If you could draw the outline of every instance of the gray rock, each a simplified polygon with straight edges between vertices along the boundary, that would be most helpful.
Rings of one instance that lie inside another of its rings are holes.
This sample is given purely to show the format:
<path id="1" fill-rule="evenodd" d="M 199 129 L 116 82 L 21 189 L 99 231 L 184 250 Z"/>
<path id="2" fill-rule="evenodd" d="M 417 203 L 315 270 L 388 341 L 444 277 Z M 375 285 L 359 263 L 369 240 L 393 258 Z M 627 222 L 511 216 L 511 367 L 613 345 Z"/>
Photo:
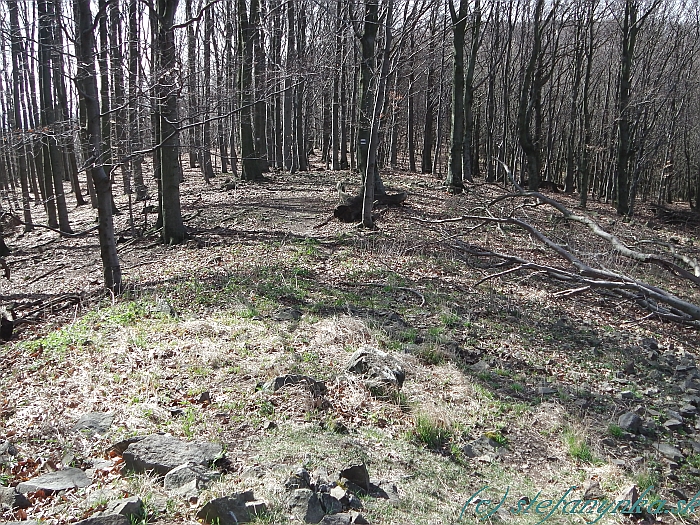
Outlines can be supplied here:
<path id="1" fill-rule="evenodd" d="M 635 398 L 635 393 L 629 390 L 624 390 L 626 391 L 622 391 L 618 394 L 618 398 L 624 400 L 630 400 Z"/>
<path id="2" fill-rule="evenodd" d="M 343 511 L 343 504 L 329 493 L 321 493 L 317 495 L 326 514 L 337 514 Z"/>
<path id="3" fill-rule="evenodd" d="M 470 458 L 474 458 L 478 456 L 479 455 L 474 448 L 475 447 L 471 444 L 467 444 L 462 448 L 462 452 L 466 457 Z"/>
<path id="4" fill-rule="evenodd" d="M 131 525 L 131 521 L 125 516 L 118 514 L 99 514 L 78 522 L 76 525 Z"/>
<path id="5" fill-rule="evenodd" d="M 233 525 L 243 522 L 250 522 L 258 515 L 266 513 L 267 507 L 263 501 L 255 499 L 253 491 L 247 491 L 245 492 L 232 494 L 232 495 L 212 500 L 206 504 L 197 512 L 196 517 L 203 520 L 207 523 L 217 523 L 220 525 Z"/>
<path id="6" fill-rule="evenodd" d="M 542 387 L 537 387 L 536 391 L 538 395 L 552 395 L 557 393 L 557 390 L 553 388 L 544 386 L 540 386 Z"/>
<path id="7" fill-rule="evenodd" d="M 668 430 L 673 431 L 678 430 L 683 428 L 683 424 L 681 421 L 674 419 L 670 419 L 665 422 L 664 422 L 663 426 L 667 428 Z"/>
<path id="8" fill-rule="evenodd" d="M 12 456 L 16 456 L 18 452 L 14 445 L 9 441 L 3 441 L 0 445 L 0 465 L 6 464 L 10 462 Z"/>
<path id="9" fill-rule="evenodd" d="M 304 522 L 314 524 L 319 523 L 325 514 L 318 496 L 311 489 L 297 489 L 292 492 L 286 503 L 287 507 L 293 514 Z"/>
<path id="10" fill-rule="evenodd" d="M 269 381 L 263 385 L 263 389 L 275 392 L 284 387 L 290 385 L 297 385 L 301 384 L 305 386 L 313 393 L 320 395 L 325 394 L 327 390 L 325 383 L 322 381 L 318 381 L 308 376 L 297 374 L 288 374 L 283 376 L 279 376 Z"/>
<path id="11" fill-rule="evenodd" d="M 0 445 L 0 455 L 15 456 L 18 452 L 14 444 L 9 441 L 5 440 Z"/>
<path id="12" fill-rule="evenodd" d="M 153 471 L 161 475 L 165 475 L 171 470 L 181 465 L 191 463 L 195 465 L 207 466 L 211 464 L 222 456 L 223 450 L 222 445 L 211 442 L 185 442 L 169 435 L 153 434 L 128 446 L 123 455 L 126 468 L 135 472 L 142 472 Z"/>
<path id="13" fill-rule="evenodd" d="M 352 515 L 344 513 L 340 514 L 337 513 L 333 515 L 327 515 L 320 521 L 320 525 L 352 525 Z"/>
<path id="14" fill-rule="evenodd" d="M 632 485 L 621 492 L 615 499 L 616 503 L 625 501 L 630 503 L 624 504 L 619 509 L 624 512 L 622 509 L 627 509 L 632 508 L 639 498 L 639 493 L 636 485 Z"/>
<path id="15" fill-rule="evenodd" d="M 361 525 L 369 525 L 369 523 L 360 513 L 351 512 L 347 513 L 338 514 L 330 516 L 326 516 L 321 520 L 320 525 L 349 525 L 354 524 Z"/>
<path id="16" fill-rule="evenodd" d="M 137 496 L 121 499 L 120 499 L 109 502 L 106 509 L 103 514 L 108 515 L 106 514 L 120 515 L 132 520 L 132 518 L 135 520 L 144 517 L 145 513 L 144 505 L 141 499 Z"/>
<path id="17" fill-rule="evenodd" d="M 684 422 L 684 418 L 677 412 L 672 410 L 668 410 L 667 409 L 666 414 L 669 419 L 674 419 L 682 423 Z"/>
<path id="18" fill-rule="evenodd" d="M 700 454 L 700 442 L 692 440 L 691 439 L 688 443 L 688 444 L 692 449 L 694 454 Z"/>
<path id="19" fill-rule="evenodd" d="M 220 476 L 218 472 L 211 471 L 200 465 L 187 463 L 179 466 L 169 471 L 164 478 L 164 486 L 165 490 L 176 491 L 193 482 L 196 489 L 205 488 L 211 481 Z"/>
<path id="20" fill-rule="evenodd" d="M 26 521 L 9 521 L 3 522 L 2 521 L 3 525 L 39 525 L 39 522 L 38 522 L 34 520 L 28 520 Z"/>
<path id="21" fill-rule="evenodd" d="M 661 454 L 665 457 L 672 460 L 677 461 L 683 459 L 683 454 L 677 448 L 665 443 L 660 443 L 651 445 Z"/>
<path id="22" fill-rule="evenodd" d="M 605 497 L 605 493 L 600 487 L 600 483 L 594 480 L 590 480 L 583 484 L 583 491 L 584 489 L 583 498 L 584 500 L 591 499 L 602 499 Z"/>
<path id="23" fill-rule="evenodd" d="M 297 469 L 285 482 L 285 488 L 288 490 L 307 489 L 311 488 L 311 476 L 307 469 L 302 467 Z"/>
<path id="24" fill-rule="evenodd" d="M 481 373 L 488 372 L 490 368 L 490 367 L 489 363 L 485 360 L 481 360 L 476 363 L 470 366 L 470 367 L 473 371 L 477 373 Z"/>
<path id="25" fill-rule="evenodd" d="M 272 313 L 271 317 L 275 320 L 282 321 L 295 321 L 301 319 L 302 315 L 302 312 L 295 308 L 282 308 Z"/>
<path id="26" fill-rule="evenodd" d="M 396 484 L 390 481 L 381 480 L 375 483 L 372 490 L 371 495 L 376 498 L 386 499 L 391 506 L 397 506 L 400 502 L 398 491 Z"/>
<path id="27" fill-rule="evenodd" d="M 366 466 L 363 462 L 362 464 L 353 464 L 349 465 L 340 471 L 339 476 L 341 479 L 345 478 L 350 482 L 358 486 L 366 492 L 369 493 L 370 489 L 370 477 Z"/>
<path id="28" fill-rule="evenodd" d="M 29 508 L 32 504 L 24 495 L 20 493 L 13 487 L 4 487 L 0 486 L 0 509 L 6 508 L 9 509 L 24 509 Z"/>
<path id="29" fill-rule="evenodd" d="M 694 395 L 685 395 L 687 396 L 683 396 L 683 401 L 690 405 L 691 405 L 697 408 L 700 407 L 700 396 Z"/>
<path id="30" fill-rule="evenodd" d="M 679 409 L 679 414 L 685 418 L 686 417 L 691 418 L 698 414 L 698 410 L 695 405 L 690 404 L 686 404 Z"/>
<path id="31" fill-rule="evenodd" d="M 642 423 L 642 421 L 638 414 L 634 412 L 628 412 L 621 415 L 618 419 L 618 425 L 622 430 L 627 431 L 634 433 L 638 433 Z"/>
<path id="32" fill-rule="evenodd" d="M 91 481 L 82 470 L 75 468 L 68 468 L 63 470 L 45 474 L 21 483 L 17 486 L 17 490 L 24 494 L 39 490 L 43 490 L 49 493 L 57 491 L 86 487 L 90 485 Z"/>
<path id="33" fill-rule="evenodd" d="M 658 343 L 655 339 L 649 338 L 642 338 L 640 342 L 640 345 L 644 348 L 648 350 L 658 350 L 659 348 Z"/>
<path id="34" fill-rule="evenodd" d="M 365 346 L 354 352 L 346 366 L 348 372 L 362 376 L 366 379 L 366 386 L 371 389 L 377 389 L 381 390 L 387 387 L 398 389 L 401 388 L 405 379 L 405 372 L 402 364 L 394 357 L 385 352 L 375 348 Z"/>
<path id="35" fill-rule="evenodd" d="M 80 432 L 89 436 L 105 434 L 110 428 L 114 420 L 115 416 L 113 412 L 91 412 L 82 416 L 71 429 L 75 432 Z"/>

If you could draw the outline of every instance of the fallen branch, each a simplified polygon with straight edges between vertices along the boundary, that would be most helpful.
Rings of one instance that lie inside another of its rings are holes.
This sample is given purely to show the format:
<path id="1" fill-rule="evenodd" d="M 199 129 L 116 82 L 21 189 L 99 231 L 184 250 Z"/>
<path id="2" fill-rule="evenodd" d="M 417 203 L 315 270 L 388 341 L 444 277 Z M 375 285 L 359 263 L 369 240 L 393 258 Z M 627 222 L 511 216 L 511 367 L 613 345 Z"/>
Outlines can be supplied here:
<path id="1" fill-rule="evenodd" d="M 491 203 L 497 202 L 506 198 L 525 197 L 535 197 L 541 202 L 550 205 L 559 211 L 565 219 L 586 225 L 597 236 L 608 241 L 616 252 L 623 256 L 639 262 L 655 264 L 664 268 L 674 274 L 689 280 L 700 287 L 700 275 L 692 273 L 671 261 L 657 255 L 636 251 L 629 247 L 616 236 L 608 232 L 587 216 L 577 215 L 556 200 L 552 199 L 537 191 L 526 191 L 515 182 L 509 169 L 505 163 L 499 161 L 503 166 L 511 182 L 515 187 L 518 193 L 500 196 Z"/>
<path id="2" fill-rule="evenodd" d="M 75 238 L 84 236 L 98 229 L 100 225 L 96 225 L 86 230 L 80 232 L 74 233 L 65 232 L 59 229 L 54 228 L 49 226 L 37 223 L 33 223 L 32 226 L 42 228 L 58 233 L 63 237 L 71 238 Z M 25 225 L 27 224 L 17 216 L 13 215 L 13 220 L 16 220 L 20 225 Z"/>

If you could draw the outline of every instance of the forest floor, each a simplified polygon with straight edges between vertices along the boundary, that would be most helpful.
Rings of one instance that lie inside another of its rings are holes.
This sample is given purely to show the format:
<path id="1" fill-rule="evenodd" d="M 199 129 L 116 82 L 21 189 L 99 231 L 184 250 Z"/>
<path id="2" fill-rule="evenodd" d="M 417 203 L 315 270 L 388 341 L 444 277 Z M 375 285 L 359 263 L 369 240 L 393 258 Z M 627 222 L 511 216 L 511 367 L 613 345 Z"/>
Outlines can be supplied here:
<path id="1" fill-rule="evenodd" d="M 223 174 L 206 187 L 197 170 L 187 170 L 181 202 L 192 238 L 180 246 L 164 247 L 149 229 L 156 215 L 142 215 L 143 203 L 134 206 L 137 228 L 148 230 L 144 237 L 131 238 L 125 197 L 116 198 L 122 213 L 115 218 L 126 293 L 114 299 L 99 292 L 102 279 L 96 232 L 67 240 L 46 229 L 5 231 L 11 278 L 0 283 L 3 302 L 17 301 L 17 316 L 35 319 L 16 328 L 14 339 L 0 347 L 0 442 L 11 440 L 18 452 L 0 467 L 0 484 L 9 486 L 68 465 L 88 469 L 96 459 L 110 459 L 112 467 L 94 470 L 91 486 L 56 494 L 32 493 L 28 510 L 4 511 L 0 519 L 73 523 L 104 508 L 106 500 L 137 494 L 145 503 L 150 523 L 194 522 L 197 510 L 210 499 L 250 488 L 270 509 L 259 523 L 290 523 L 284 480 L 299 466 L 332 474 L 351 462 L 365 462 L 372 479 L 395 483 L 399 501 L 362 496 L 363 514 L 371 524 L 456 524 L 466 500 L 483 486 L 494 501 L 509 491 L 503 510 L 488 519 L 535 524 L 545 517 L 534 512 L 519 516 L 507 511 L 522 497 L 559 500 L 573 486 L 566 500 L 581 499 L 586 487 L 612 499 L 632 484 L 672 504 L 697 494 L 700 479 L 700 427 L 691 414 L 672 429 L 664 427 L 669 412 L 688 404 L 687 374 L 695 372 L 699 341 L 697 330 L 655 319 L 631 302 L 588 290 L 566 295 L 569 286 L 533 272 L 515 272 L 478 282 L 498 270 L 495 259 L 468 257 L 455 246 L 458 241 L 555 265 L 562 263 L 527 234 L 510 226 L 417 222 L 415 218 L 437 220 L 484 211 L 485 204 L 506 191 L 500 186 L 477 184 L 464 195 L 450 196 L 432 176 L 401 172 L 383 173 L 387 187 L 410 194 L 404 206 L 381 209 L 376 232 L 332 221 L 321 226 L 337 203 L 336 181 L 346 177 L 356 189 L 357 175 L 318 170 L 293 175 L 272 173 L 264 184 L 238 183 L 234 190 L 222 190 Z M 154 476 L 127 472 L 120 457 L 105 451 L 120 440 L 164 431 L 184 440 L 219 442 L 226 450 L 225 476 L 188 500 L 169 494 Z M 620 258 L 582 226 L 561 221 L 542 205 L 518 211 L 541 230 L 601 266 L 643 278 L 698 304 L 700 294 L 685 282 Z M 631 245 L 648 238 L 670 243 L 692 256 L 699 257 L 699 231 L 660 224 L 643 204 L 632 221 L 622 222 L 610 205 L 590 202 L 589 215 Z M 382 349 L 402 362 L 407 374 L 403 387 L 392 395 L 377 396 L 344 369 L 351 355 L 362 346 Z M 305 373 L 328 386 L 321 399 L 299 386 L 267 391 L 259 386 L 276 376 Z M 111 430 L 91 437 L 71 430 L 80 417 L 93 410 L 114 412 Z M 74 231 L 88 230 L 95 225 L 95 210 L 70 204 Z M 634 410 L 641 415 L 648 435 L 625 432 L 618 424 L 619 415 Z M 700 523 L 700 514 L 646 516 L 664 523 Z M 556 511 L 547 523 L 579 523 L 596 519 Z M 684 458 L 670 461 L 653 447 L 660 443 L 675 446 Z M 573 210 L 576 196 L 553 195 Z M 472 504 L 461 521 L 478 521 Z M 44 220 L 39 205 L 32 206 L 37 222 Z M 605 515 L 598 524 L 624 519 Z M 496 205 L 509 214 L 508 200 Z"/>

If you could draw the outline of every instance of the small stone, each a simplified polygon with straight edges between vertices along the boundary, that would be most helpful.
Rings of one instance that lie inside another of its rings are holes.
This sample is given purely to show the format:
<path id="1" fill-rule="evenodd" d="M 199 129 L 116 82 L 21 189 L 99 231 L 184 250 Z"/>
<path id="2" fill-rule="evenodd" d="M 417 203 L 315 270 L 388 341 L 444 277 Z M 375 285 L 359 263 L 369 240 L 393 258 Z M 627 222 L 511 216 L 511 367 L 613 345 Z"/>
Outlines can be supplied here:
<path id="1" fill-rule="evenodd" d="M 286 503 L 287 508 L 297 517 L 305 523 L 319 523 L 325 514 L 320 501 L 316 494 L 311 489 L 298 489 L 293 491 Z"/>
<path id="2" fill-rule="evenodd" d="M 632 375 L 635 374 L 636 370 L 635 363 L 634 361 L 630 361 L 625 364 L 623 371 L 628 375 Z"/>
<path id="3" fill-rule="evenodd" d="M 126 468 L 136 472 L 154 471 L 158 474 L 165 475 L 171 470 L 181 465 L 191 463 L 198 465 L 207 466 L 219 459 L 223 453 L 223 449 L 220 444 L 211 442 L 188 442 L 182 441 L 170 435 L 153 434 L 129 445 L 123 455 Z"/>
<path id="4" fill-rule="evenodd" d="M 658 343 L 655 339 L 649 338 L 645 338 L 641 339 L 640 344 L 644 349 L 655 351 L 659 349 Z"/>
<path id="5" fill-rule="evenodd" d="M 374 489 L 371 494 L 373 497 L 387 500 L 391 505 L 396 506 L 400 504 L 400 500 L 396 484 L 390 481 L 378 481 L 373 488 Z"/>
<path id="6" fill-rule="evenodd" d="M 549 387 L 541 386 L 536 389 L 537 394 L 540 395 L 552 395 L 557 393 L 558 392 L 556 389 Z"/>
<path id="7" fill-rule="evenodd" d="M 686 417 L 691 418 L 698 414 L 698 409 L 694 406 L 690 404 L 686 404 L 679 409 L 679 414 L 685 418 Z"/>
<path id="8" fill-rule="evenodd" d="M 628 412 L 621 415 L 618 419 L 618 425 L 622 430 L 627 431 L 634 433 L 638 433 L 642 423 L 642 421 L 638 414 L 634 412 Z"/>
<path id="9" fill-rule="evenodd" d="M 675 431 L 683 428 L 683 424 L 682 422 L 675 419 L 670 419 L 665 422 L 664 422 L 663 426 L 669 430 L 670 431 Z"/>
<path id="10" fill-rule="evenodd" d="M 490 368 L 490 366 L 488 362 L 484 360 L 481 360 L 476 363 L 470 366 L 470 367 L 474 372 L 481 373 L 488 372 Z"/>
<path id="11" fill-rule="evenodd" d="M 627 390 L 625 391 L 621 391 L 618 395 L 618 399 L 628 400 L 636 398 L 634 392 Z"/>
<path id="12" fill-rule="evenodd" d="M 275 392 L 286 386 L 302 384 L 306 386 L 313 393 L 320 395 L 325 394 L 327 390 L 325 383 L 322 381 L 318 381 L 311 377 L 305 375 L 295 374 L 288 374 L 283 376 L 279 376 L 269 381 L 262 386 L 264 390 Z"/>
<path id="13" fill-rule="evenodd" d="M 171 470 L 165 475 L 163 485 L 165 490 L 172 491 L 177 491 L 185 486 L 194 482 L 194 488 L 199 489 L 203 489 L 214 479 L 221 475 L 200 465 L 192 464 L 188 463 Z"/>
<path id="14" fill-rule="evenodd" d="M 611 438 L 605 438 L 601 440 L 601 444 L 607 447 L 613 448 L 618 446 L 618 442 Z"/>
<path id="15" fill-rule="evenodd" d="M 311 477 L 309 472 L 304 468 L 298 468 L 285 482 L 285 488 L 288 490 L 307 489 L 311 489 Z"/>
<path id="16" fill-rule="evenodd" d="M 365 464 L 353 464 L 346 467 L 340 471 L 339 475 L 340 479 L 345 478 L 350 482 L 358 486 L 368 493 L 370 490 L 370 477 Z"/>
<path id="17" fill-rule="evenodd" d="M 684 422 L 684 418 L 677 412 L 672 410 L 668 410 L 667 409 L 666 414 L 669 419 L 674 419 L 682 423 Z"/>
<path id="18" fill-rule="evenodd" d="M 693 440 L 689 440 L 688 444 L 692 449 L 694 454 L 700 454 L 700 442 Z"/>
<path id="19" fill-rule="evenodd" d="M 400 389 L 406 377 L 403 364 L 397 359 L 391 355 L 383 351 L 373 347 L 363 346 L 355 352 L 350 358 L 345 368 L 350 373 L 362 376 L 366 379 L 365 385 L 371 390 L 377 390 L 380 394 L 387 388 L 396 389 Z"/>
<path id="20" fill-rule="evenodd" d="M 590 480 L 583 484 L 584 493 L 583 498 L 585 500 L 595 500 L 604 498 L 605 494 L 602 490 L 598 481 L 594 480 Z"/>
<path id="21" fill-rule="evenodd" d="M 20 493 L 13 487 L 4 487 L 0 486 L 0 509 L 7 508 L 11 510 L 18 509 L 24 509 L 29 508 L 32 504 L 24 495 Z"/>
<path id="22" fill-rule="evenodd" d="M 674 461 L 678 461 L 683 459 L 683 455 L 680 450 L 668 444 L 664 443 L 660 443 L 651 445 L 661 454 L 665 457 Z"/>
<path id="23" fill-rule="evenodd" d="M 475 451 L 473 446 L 471 444 L 467 444 L 462 447 L 462 452 L 466 457 L 470 458 L 474 458 L 478 456 L 477 452 Z"/>
<path id="24" fill-rule="evenodd" d="M 141 499 L 137 496 L 121 499 L 109 502 L 105 514 L 116 514 L 124 516 L 128 518 L 132 521 L 144 517 L 144 505 Z"/>
<path id="25" fill-rule="evenodd" d="M 329 493 L 321 493 L 317 495 L 326 514 L 337 514 L 343 511 L 343 504 Z"/>
<path id="26" fill-rule="evenodd" d="M 611 462 L 611 464 L 621 469 L 626 469 L 627 467 L 627 465 L 625 461 L 620 459 L 613 459 Z"/>
<path id="27" fill-rule="evenodd" d="M 615 499 L 616 504 L 620 502 L 627 502 L 629 503 L 620 505 L 620 509 L 628 509 L 632 508 L 639 498 L 639 493 L 636 485 L 632 485 L 621 492 Z"/>
<path id="28" fill-rule="evenodd" d="M 203 520 L 207 523 L 218 523 L 218 525 L 235 525 L 242 522 L 249 522 L 254 520 L 256 516 L 263 514 L 268 510 L 265 502 L 255 499 L 252 490 L 240 493 L 235 493 L 231 495 L 209 501 L 197 512 L 196 517 Z"/>
<path id="29" fill-rule="evenodd" d="M 68 468 L 63 470 L 45 474 L 21 483 L 17 486 L 17 490 L 24 494 L 41 490 L 49 493 L 76 488 L 88 487 L 92 482 L 81 469 L 75 468 Z"/>
<path id="30" fill-rule="evenodd" d="M 110 428 L 114 420 L 115 414 L 112 412 L 91 412 L 81 416 L 72 429 L 75 432 L 80 432 L 88 436 L 101 435 L 105 434 Z"/>
<path id="31" fill-rule="evenodd" d="M 275 320 L 280 321 L 296 321 L 302 318 L 302 312 L 295 308 L 289 308 L 282 308 L 272 313 L 271 317 Z"/>

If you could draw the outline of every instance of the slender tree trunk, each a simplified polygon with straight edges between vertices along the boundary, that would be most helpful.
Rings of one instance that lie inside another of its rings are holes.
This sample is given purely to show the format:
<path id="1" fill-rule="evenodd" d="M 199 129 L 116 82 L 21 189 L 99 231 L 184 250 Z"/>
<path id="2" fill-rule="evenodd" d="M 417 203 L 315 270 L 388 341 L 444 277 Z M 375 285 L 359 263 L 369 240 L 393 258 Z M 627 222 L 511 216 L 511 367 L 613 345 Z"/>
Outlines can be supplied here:
<path id="1" fill-rule="evenodd" d="M 285 66 L 286 67 L 284 83 L 283 108 L 283 144 L 284 166 L 286 170 L 292 173 L 296 172 L 298 166 L 294 149 L 294 132 L 293 127 L 294 105 L 294 76 L 293 71 L 295 67 L 295 43 L 296 39 L 295 34 L 296 21 L 295 12 L 295 0 L 291 0 L 287 5 L 287 34 Z"/>
<path id="2" fill-rule="evenodd" d="M 55 117 L 52 90 L 52 80 L 51 51 L 53 47 L 53 6 L 49 0 L 37 0 L 37 11 L 39 24 L 39 87 L 41 103 L 41 124 L 49 130 L 43 152 L 44 182 L 49 222 L 49 226 L 58 227 L 65 232 L 70 232 L 63 188 L 63 158 L 55 137 Z"/>
<path id="3" fill-rule="evenodd" d="M 340 126 L 341 128 L 340 115 L 340 84 L 342 80 L 342 66 L 341 62 L 342 56 L 342 35 L 343 31 L 342 16 L 342 0 L 336 0 L 336 18 L 335 31 L 336 35 L 335 42 L 334 68 L 333 75 L 332 100 L 332 110 L 331 141 L 332 145 L 331 164 L 332 170 L 336 171 L 341 169 L 340 162 Z"/>
<path id="4" fill-rule="evenodd" d="M 263 32 L 261 25 L 261 0 L 251 0 L 250 9 L 251 36 L 253 41 L 254 89 L 254 106 L 253 110 L 255 150 L 261 173 L 269 171 L 269 166 L 267 152 L 267 126 L 268 110 L 266 101 L 267 81 L 266 57 L 264 49 Z"/>
<path id="5" fill-rule="evenodd" d="M 141 149 L 141 144 L 139 110 L 138 96 L 139 86 L 139 52 L 138 48 L 139 38 L 139 32 L 137 0 L 129 0 L 128 14 L 129 18 L 128 45 L 129 54 L 128 73 L 128 148 L 130 168 L 133 176 L 137 202 L 148 199 L 148 191 L 143 179 L 142 167 L 143 155 L 134 153 Z"/>
<path id="6" fill-rule="evenodd" d="M 90 0 L 76 0 L 79 16 L 77 23 L 77 37 L 80 41 L 81 56 L 78 57 L 78 82 L 81 88 L 80 92 L 86 109 L 87 123 L 87 134 L 89 141 L 89 157 L 98 198 L 98 223 L 100 248 L 105 284 L 105 288 L 116 294 L 121 292 L 122 287 L 121 270 L 116 248 L 112 215 L 112 203 L 111 182 L 100 162 L 103 157 L 100 149 L 102 145 L 100 122 L 100 109 L 97 88 L 96 73 L 94 67 L 94 35 L 92 27 L 92 16 L 90 8 Z"/>
<path id="7" fill-rule="evenodd" d="M 19 137 L 19 147 L 17 152 L 20 182 L 21 186 L 24 223 L 24 231 L 29 232 L 34 229 L 33 224 L 30 205 L 27 160 L 27 146 L 25 142 L 25 126 L 22 119 L 20 98 L 22 94 L 20 64 L 20 56 L 22 52 L 22 36 L 20 30 L 17 4 L 17 0 L 8 0 L 9 16 L 10 20 L 12 63 L 12 87 L 14 118 L 14 126 Z"/>
<path id="8" fill-rule="evenodd" d="M 391 28 L 393 15 L 393 0 L 387 0 L 387 10 L 385 16 L 385 24 L 384 45 L 381 70 L 375 95 L 372 113 L 370 133 L 370 142 L 367 154 L 367 162 L 364 189 L 362 222 L 363 226 L 369 228 L 374 228 L 372 213 L 376 190 L 376 182 L 373 178 L 379 173 L 376 165 L 379 146 L 379 135 L 381 119 L 381 111 L 386 102 L 385 90 L 389 68 L 389 62 L 392 38 Z"/>
<path id="9" fill-rule="evenodd" d="M 308 171 L 307 144 L 307 136 L 305 128 L 305 117 L 304 104 L 306 92 L 306 80 L 303 65 L 303 61 L 306 51 L 306 14 L 305 7 L 302 3 L 296 14 L 297 27 L 296 32 L 296 62 L 299 73 L 297 79 L 297 86 L 295 90 L 295 113 L 297 158 L 298 166 L 300 171 Z"/>
<path id="10" fill-rule="evenodd" d="M 203 94 L 204 98 L 203 111 L 202 115 L 204 120 L 202 128 L 203 134 L 203 147 L 201 155 L 201 166 L 204 178 L 206 184 L 210 184 L 210 180 L 214 175 L 212 164 L 211 151 L 212 146 L 211 125 L 209 121 L 209 113 L 207 108 L 211 105 L 211 40 L 214 29 L 213 18 L 211 12 L 213 6 L 206 9 L 205 13 L 203 51 L 204 63 Z"/>
<path id="11" fill-rule="evenodd" d="M 189 23 L 186 30 L 187 41 L 188 75 L 187 79 L 188 97 L 188 119 L 190 127 L 189 132 L 189 146 L 188 151 L 190 168 L 197 168 L 199 160 L 199 152 L 201 148 L 201 143 L 200 134 L 201 128 L 197 126 L 199 109 L 198 103 L 197 84 L 197 43 L 195 37 L 195 23 Z M 185 16 L 188 20 L 192 18 L 192 0 L 185 0 Z"/>
<path id="12" fill-rule="evenodd" d="M 262 179 L 262 172 L 260 168 L 260 163 L 256 155 L 253 131 L 253 114 L 252 110 L 253 100 L 253 34 L 254 28 L 249 22 L 245 0 L 238 0 L 238 15 L 239 19 L 238 30 L 238 54 L 240 63 L 239 78 L 239 86 L 241 106 L 239 117 L 242 165 L 242 180 L 254 181 Z"/>
<path id="13" fill-rule="evenodd" d="M 464 103 L 465 99 L 464 84 L 464 49 L 468 4 L 468 0 L 460 0 L 459 11 L 455 10 L 454 0 L 448 0 L 451 15 L 453 32 L 453 73 L 452 96 L 450 160 L 446 184 L 450 193 L 457 194 L 462 192 L 464 188 L 462 177 L 463 173 L 462 169 L 464 141 Z"/>
<path id="14" fill-rule="evenodd" d="M 179 185 L 181 177 L 181 170 L 179 162 L 178 105 L 177 89 L 178 67 L 173 26 L 178 0 L 156 0 L 156 9 L 155 62 L 157 77 L 155 88 L 157 108 L 157 148 L 160 167 L 162 236 L 164 244 L 178 244 L 184 241 L 187 236 L 181 213 Z"/>
<path id="15" fill-rule="evenodd" d="M 619 215 L 630 215 L 630 197 L 629 172 L 632 159 L 630 114 L 631 84 L 632 67 L 636 38 L 638 30 L 637 22 L 638 8 L 635 0 L 626 0 L 622 32 L 621 67 L 620 72 L 618 98 L 618 138 L 616 184 L 617 189 L 616 196 L 616 208 Z"/>
<path id="16" fill-rule="evenodd" d="M 433 128 L 434 118 L 434 96 L 433 92 L 434 72 L 432 67 L 428 66 L 426 82 L 425 105 L 425 116 L 423 130 L 423 143 L 421 165 L 421 173 L 432 173 L 433 166 L 432 155 L 434 144 Z"/>

